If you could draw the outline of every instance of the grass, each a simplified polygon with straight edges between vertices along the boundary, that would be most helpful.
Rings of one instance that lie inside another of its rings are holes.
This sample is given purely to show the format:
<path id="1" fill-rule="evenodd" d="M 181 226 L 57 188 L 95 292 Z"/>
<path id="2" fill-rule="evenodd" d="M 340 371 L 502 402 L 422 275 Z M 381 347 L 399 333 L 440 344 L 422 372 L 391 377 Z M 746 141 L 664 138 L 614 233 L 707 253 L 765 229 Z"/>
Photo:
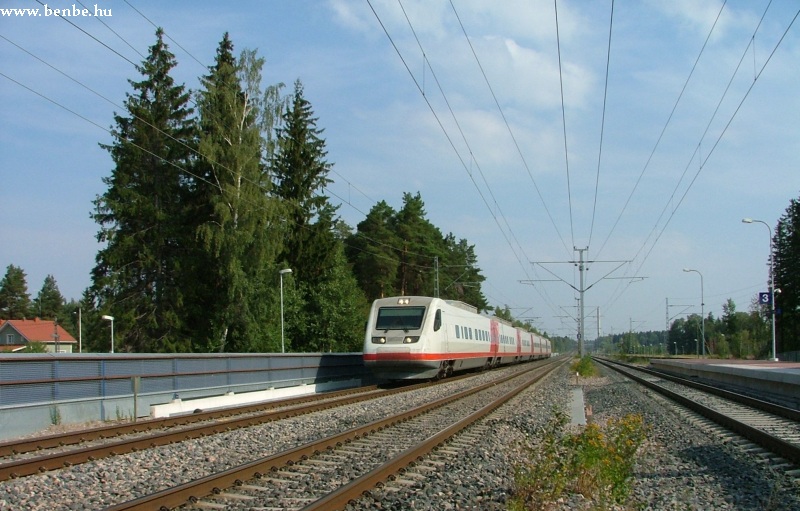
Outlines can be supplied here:
<path id="1" fill-rule="evenodd" d="M 586 355 L 579 359 L 571 365 L 571 370 L 573 374 L 576 373 L 583 377 L 588 377 L 597 376 L 599 372 L 595 365 L 590 356 Z"/>
<path id="2" fill-rule="evenodd" d="M 57 406 L 51 406 L 50 411 L 50 420 L 52 425 L 60 425 L 62 421 L 62 418 L 60 410 Z"/>
<path id="3" fill-rule="evenodd" d="M 564 411 L 554 411 L 552 418 L 542 430 L 538 444 L 526 446 L 527 461 L 517 467 L 515 481 L 516 486 L 515 493 L 509 504 L 509 511 L 544 510 L 560 498 L 573 493 L 579 493 L 596 504 L 596 509 L 608 509 L 614 505 L 626 503 L 632 491 L 631 482 L 636 453 L 646 437 L 647 429 L 640 415 L 628 415 L 619 419 L 613 419 L 602 425 L 591 423 L 577 432 L 567 432 L 568 417 Z"/>

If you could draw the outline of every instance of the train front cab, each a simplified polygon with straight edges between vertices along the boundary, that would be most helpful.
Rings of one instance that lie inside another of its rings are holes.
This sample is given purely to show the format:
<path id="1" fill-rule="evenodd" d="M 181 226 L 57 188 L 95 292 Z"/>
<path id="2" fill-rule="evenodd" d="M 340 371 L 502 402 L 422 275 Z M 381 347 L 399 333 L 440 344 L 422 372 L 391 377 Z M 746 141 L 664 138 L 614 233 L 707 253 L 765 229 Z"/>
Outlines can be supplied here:
<path id="1" fill-rule="evenodd" d="M 414 297 L 400 297 L 375 300 L 370 316 L 365 342 L 364 357 L 365 364 L 376 376 L 391 380 L 436 378 L 440 371 L 440 358 L 430 346 L 436 346 L 442 327 L 442 315 L 440 309 L 431 310 L 432 300 L 428 298 Z"/>

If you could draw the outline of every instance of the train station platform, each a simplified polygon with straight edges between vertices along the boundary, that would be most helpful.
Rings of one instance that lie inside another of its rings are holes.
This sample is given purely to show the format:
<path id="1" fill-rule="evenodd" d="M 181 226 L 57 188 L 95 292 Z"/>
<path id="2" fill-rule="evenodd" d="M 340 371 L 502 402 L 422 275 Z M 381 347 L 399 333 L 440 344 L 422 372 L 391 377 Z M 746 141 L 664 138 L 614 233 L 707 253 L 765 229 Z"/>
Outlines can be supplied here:
<path id="1" fill-rule="evenodd" d="M 800 409 L 800 362 L 777 362 L 761 360 L 680 359 L 651 359 L 650 364 L 652 368 L 682 377 L 696 380 L 702 383 L 722 386 L 744 393 L 769 396 L 769 400 L 794 408 Z"/>

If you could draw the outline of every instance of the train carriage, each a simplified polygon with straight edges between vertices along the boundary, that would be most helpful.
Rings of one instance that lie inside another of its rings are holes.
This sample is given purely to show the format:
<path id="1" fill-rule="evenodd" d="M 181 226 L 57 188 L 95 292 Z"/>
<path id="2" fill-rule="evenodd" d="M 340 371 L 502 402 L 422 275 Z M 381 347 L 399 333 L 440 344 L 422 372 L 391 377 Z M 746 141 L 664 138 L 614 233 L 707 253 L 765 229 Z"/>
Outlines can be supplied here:
<path id="1" fill-rule="evenodd" d="M 541 353 L 537 355 L 535 344 L 536 335 L 514 327 L 504 320 L 479 314 L 476 308 L 461 302 L 428 297 L 409 296 L 379 299 L 373 303 L 368 320 L 364 345 L 364 363 L 376 376 L 392 380 L 440 378 L 459 371 L 497 366 L 542 357 Z"/>

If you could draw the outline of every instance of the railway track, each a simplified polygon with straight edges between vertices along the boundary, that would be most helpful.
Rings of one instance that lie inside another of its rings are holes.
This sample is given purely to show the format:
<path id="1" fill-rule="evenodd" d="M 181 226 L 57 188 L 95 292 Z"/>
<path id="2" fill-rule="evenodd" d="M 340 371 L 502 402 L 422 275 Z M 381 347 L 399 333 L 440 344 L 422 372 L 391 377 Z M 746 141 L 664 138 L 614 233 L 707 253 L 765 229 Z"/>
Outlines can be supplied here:
<path id="1" fill-rule="evenodd" d="M 795 479 L 800 478 L 800 414 L 799 411 L 743 395 L 644 368 L 636 367 L 600 359 L 594 360 L 657 392 L 691 412 L 687 419 L 722 438 L 726 442 L 733 442 L 766 460 L 773 468 L 782 470 Z"/>
<path id="2" fill-rule="evenodd" d="M 315 510 L 342 509 L 353 500 L 391 480 L 402 480 L 409 467 L 416 465 L 437 449 L 446 456 L 447 442 L 547 375 L 564 361 L 552 361 L 548 364 L 531 367 L 494 381 L 450 395 L 419 407 L 288 450 L 183 484 L 107 508 L 107 511 L 133 511 L 159 509 L 292 509 Z M 474 436 L 461 441 L 474 446 Z M 471 435 L 482 435 L 479 429 Z"/>
<path id="3" fill-rule="evenodd" d="M 151 448 L 288 418 L 330 408 L 414 390 L 437 383 L 423 383 L 382 390 L 376 386 L 370 386 L 273 402 L 263 403 L 161 419 L 118 424 L 58 434 L 23 439 L 0 443 L 0 481 L 31 475 L 100 459 L 104 457 L 123 454 Z M 456 381 L 467 376 L 458 376 L 447 381 Z"/>

